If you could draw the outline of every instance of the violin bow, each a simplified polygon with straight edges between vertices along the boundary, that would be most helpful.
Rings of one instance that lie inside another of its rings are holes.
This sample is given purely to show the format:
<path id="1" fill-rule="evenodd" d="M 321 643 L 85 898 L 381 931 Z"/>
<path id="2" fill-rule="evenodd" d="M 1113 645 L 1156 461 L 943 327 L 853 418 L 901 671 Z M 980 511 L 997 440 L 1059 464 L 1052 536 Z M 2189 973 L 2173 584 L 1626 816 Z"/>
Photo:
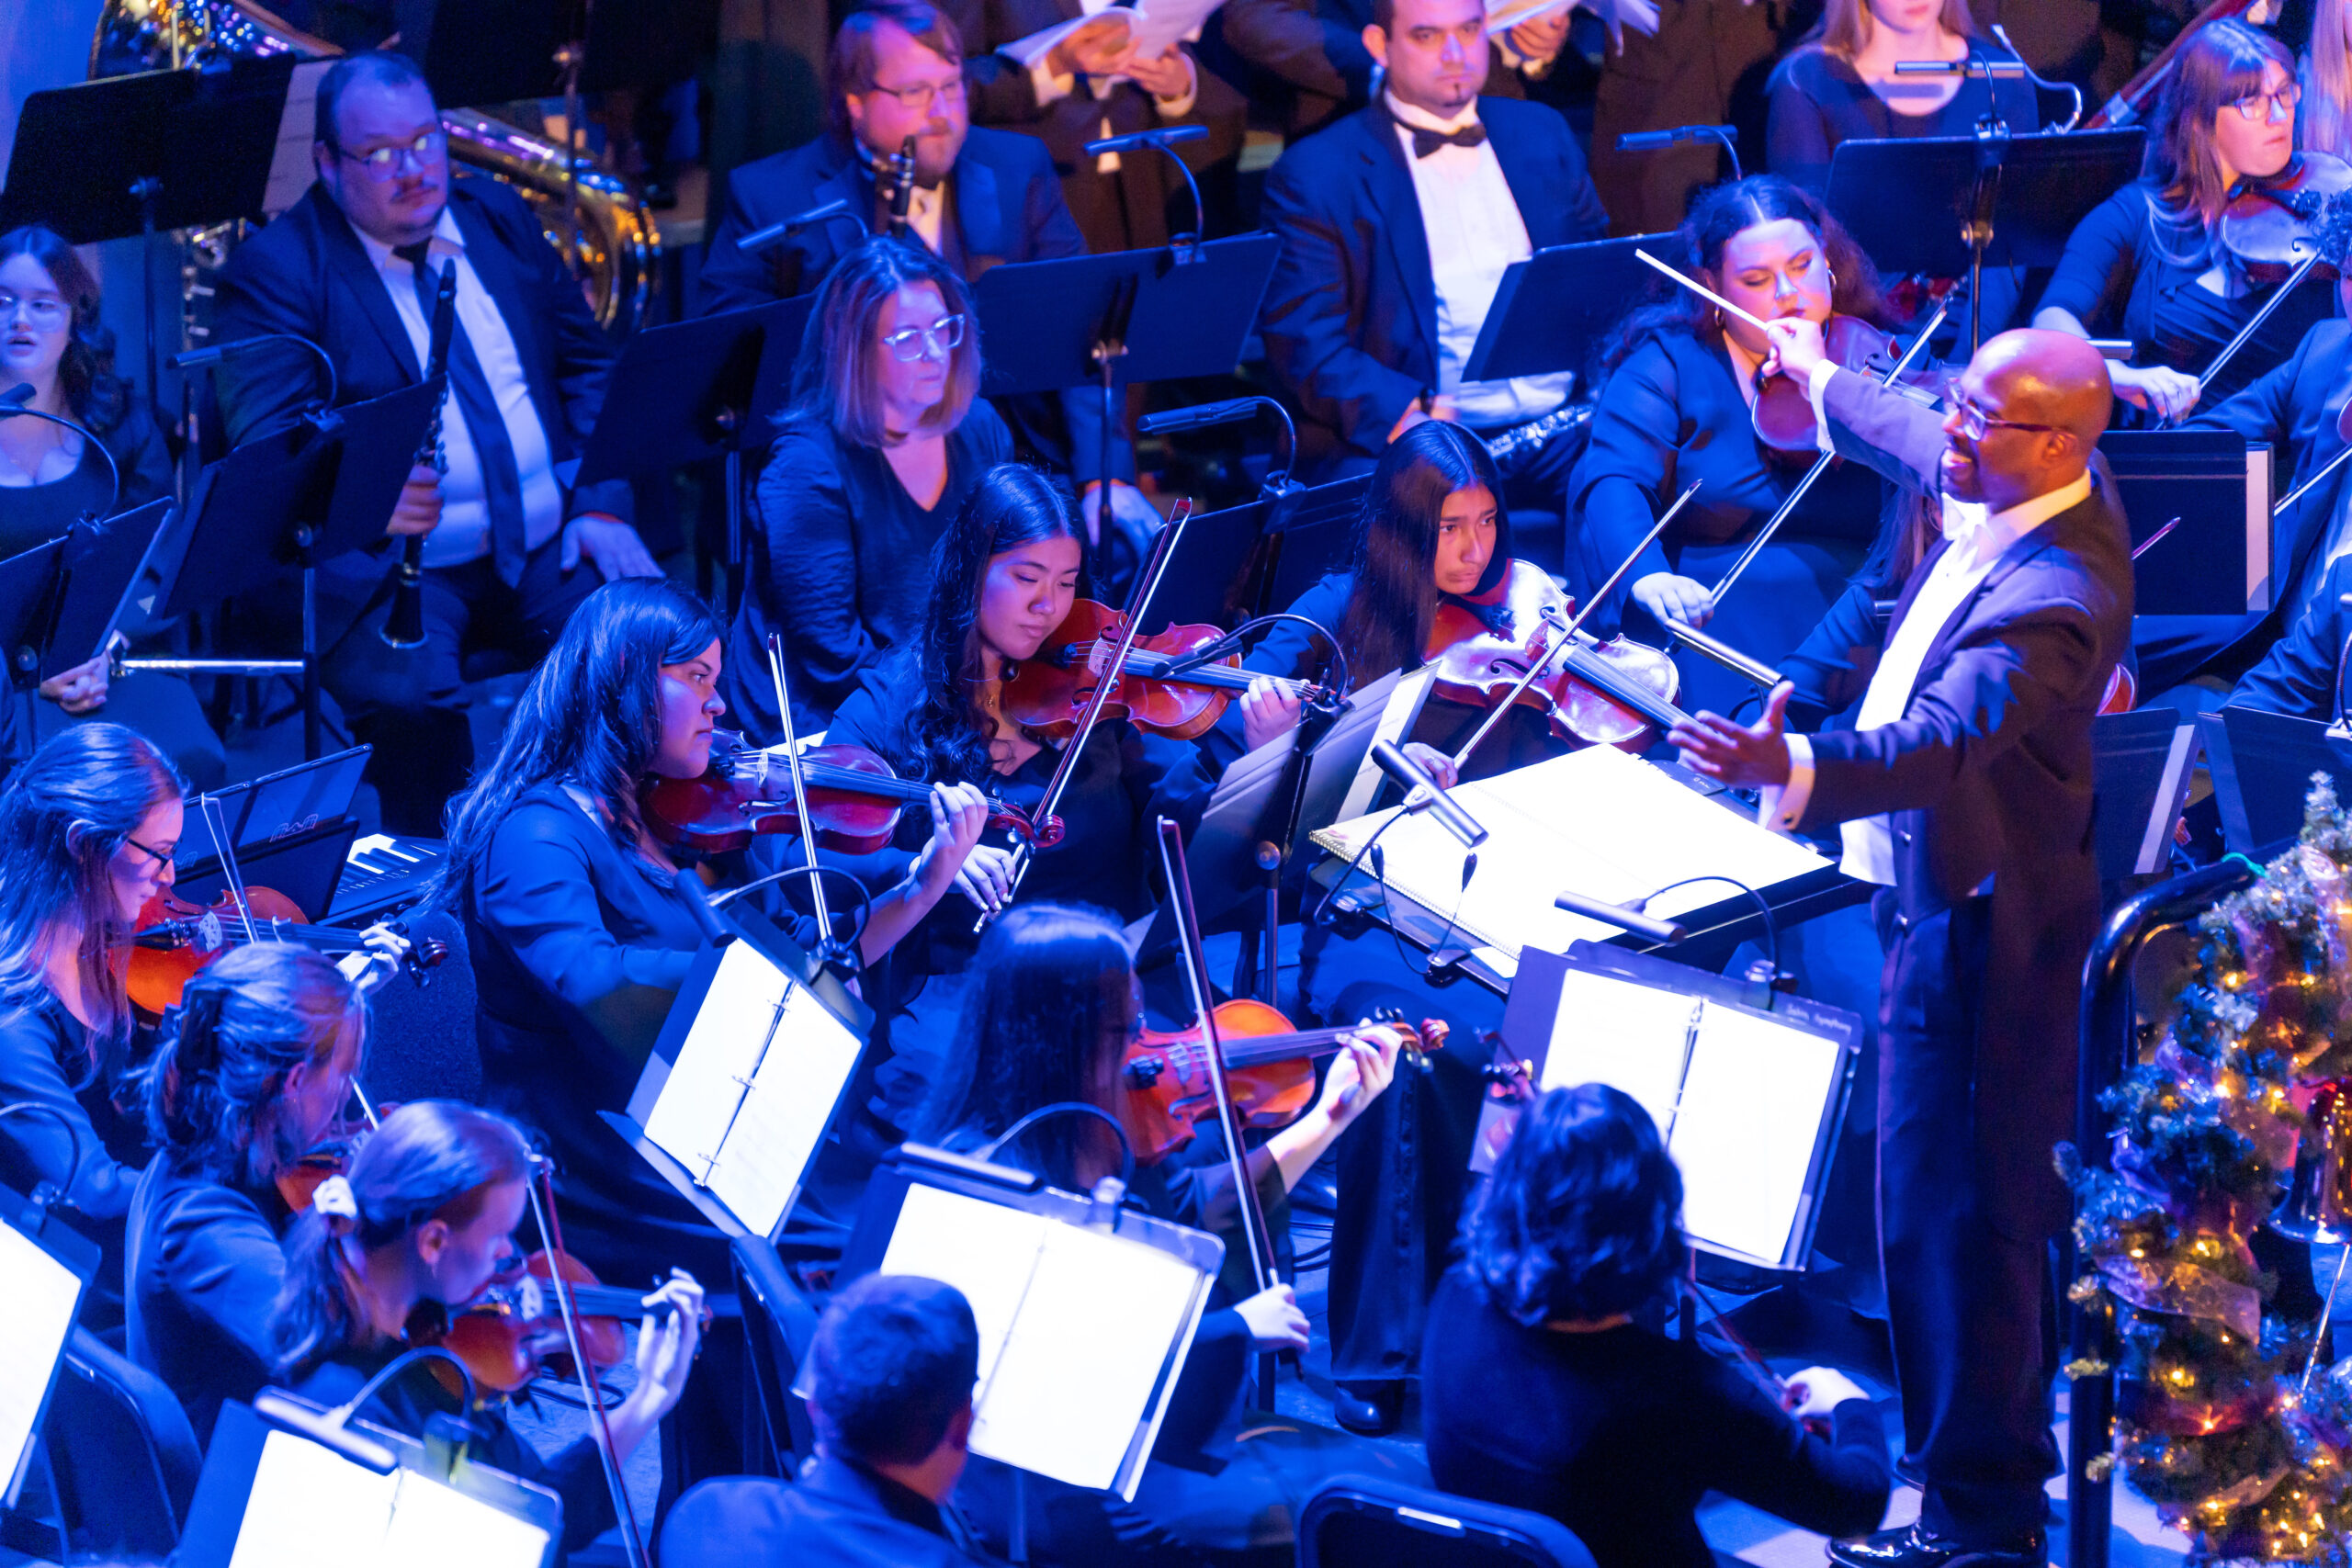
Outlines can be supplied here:
<path id="1" fill-rule="evenodd" d="M 211 833 L 220 856 L 224 874 L 243 921 L 248 944 L 258 942 L 242 872 L 217 796 L 209 793 L 198 796 L 198 809 Z"/>
<path id="2" fill-rule="evenodd" d="M 1835 454 L 1825 452 L 1819 455 L 1752 541 L 1710 592 L 1709 606 L 1711 614 L 1777 533 L 1830 463 Z M 1944 322 L 1958 289 L 1947 293 L 1924 328 L 1880 381 L 1881 386 L 1890 386 L 1905 371 Z"/>
<path id="3" fill-rule="evenodd" d="M 1656 522 L 1650 531 L 1563 626 L 1559 626 L 1560 637 L 1539 660 L 1533 661 L 1502 701 L 1494 705 L 1451 761 L 1457 773 L 1466 764 L 1469 757 L 1526 691 L 1572 646 L 1584 622 L 1695 494 L 1704 480 L 1695 480 Z M 1544 614 L 1548 625 L 1552 612 L 1548 605 Z"/>
<path id="4" fill-rule="evenodd" d="M 2302 259 L 2233 337 L 2217 354 L 2198 380 L 2200 399 L 2204 389 L 2252 339 L 2273 314 L 2323 261 L 2340 265 L 2346 261 L 2342 218 L 2332 213 L 2336 202 L 2328 198 L 2320 217 L 2312 220 L 2312 253 Z M 2174 422 L 2168 416 L 2160 422 L 2159 428 L 2169 428 Z M 2323 235 L 2329 236 L 2335 243 L 2323 243 Z"/>
<path id="5" fill-rule="evenodd" d="M 1113 694 L 1121 682 L 1149 604 L 1166 572 L 1176 546 L 1194 509 L 1191 497 L 1178 499 L 1166 524 L 1154 537 L 1152 551 L 1122 614 L 1121 631 L 1112 657 L 1102 665 L 1094 688 L 1070 740 L 1065 746 L 1032 818 L 1032 831 L 1016 842 L 1009 874 L 1010 890 L 998 911 L 1016 898 L 1035 852 L 1036 837 L 1055 817 L 1080 759 Z M 976 935 L 992 924 L 998 910 L 983 911 L 972 929 Z"/>
<path id="6" fill-rule="evenodd" d="M 846 954 L 847 943 L 836 943 L 816 844 L 816 832 L 808 807 L 803 764 L 797 742 L 781 648 L 780 634 L 773 629 L 766 634 L 765 649 L 778 704 L 786 764 L 808 870 L 813 913 L 819 928 L 817 960 L 821 965 L 831 954 Z"/>

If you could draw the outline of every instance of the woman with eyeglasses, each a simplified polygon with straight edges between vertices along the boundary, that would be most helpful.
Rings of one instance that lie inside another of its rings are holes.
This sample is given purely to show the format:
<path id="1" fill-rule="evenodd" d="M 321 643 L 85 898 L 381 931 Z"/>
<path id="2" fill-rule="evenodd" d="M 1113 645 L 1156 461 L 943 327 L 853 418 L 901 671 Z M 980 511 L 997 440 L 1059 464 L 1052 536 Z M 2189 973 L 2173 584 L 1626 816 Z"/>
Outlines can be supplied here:
<path id="1" fill-rule="evenodd" d="M 923 247 L 875 237 L 832 269 L 816 303 L 796 367 L 793 393 L 754 492 L 747 590 L 729 633 L 724 695 L 747 733 L 765 744 L 781 737 L 765 644 L 770 630 L 781 631 L 797 724 L 804 734 L 823 728 L 871 662 L 916 634 L 930 585 L 922 564 L 983 471 L 1012 457 L 1012 435 L 994 410 L 976 397 L 982 369 L 969 295 L 959 275 Z"/>
<path id="2" fill-rule="evenodd" d="M 101 722 L 75 726 L 48 740 L 0 789 L 0 1185 L 28 1193 L 41 1186 L 55 1190 L 57 1211 L 104 1247 L 107 1258 L 94 1301 L 103 1324 L 119 1313 L 122 1229 L 146 1145 L 141 1119 L 117 1100 L 118 1083 L 132 1060 L 133 1012 L 125 989 L 127 941 L 148 900 L 173 885 L 172 859 L 182 830 L 185 783 L 157 746 L 122 726 Z"/>
<path id="3" fill-rule="evenodd" d="M 2254 278 L 2220 239 L 2221 216 L 2232 194 L 2290 172 L 2298 156 L 2297 106 L 2301 97 L 2291 56 L 2277 40 L 2237 20 L 2220 20 L 2201 26 L 2180 48 L 2151 124 L 2141 178 L 2117 192 L 2077 224 L 2034 317 L 2034 325 L 2086 336 L 2120 336 L 2133 343 L 2132 362 L 2109 367 L 2117 396 L 2168 420 L 2228 397 L 2287 358 L 2312 325 L 2338 310 L 2331 278 L 2306 278 L 2241 352 L 2208 380 L 2211 361 L 2264 305 L 2278 284 Z"/>
<path id="4" fill-rule="evenodd" d="M 65 534 L 77 520 L 107 518 L 164 496 L 172 482 L 171 459 L 145 404 L 114 371 L 113 336 L 101 323 L 98 281 L 74 249 L 50 229 L 35 223 L 0 234 L 0 391 L 28 386 L 28 415 L 0 420 L 0 558 L 16 556 Z M 28 722 L 20 704 L 0 704 L 0 775 L 41 741 L 76 720 L 99 716 L 129 726 L 155 739 L 200 788 L 226 779 L 224 750 L 185 680 L 144 672 L 110 682 L 105 659 L 94 659 L 44 681 Z M 94 443 L 59 422 L 70 421 L 97 438 Z"/>

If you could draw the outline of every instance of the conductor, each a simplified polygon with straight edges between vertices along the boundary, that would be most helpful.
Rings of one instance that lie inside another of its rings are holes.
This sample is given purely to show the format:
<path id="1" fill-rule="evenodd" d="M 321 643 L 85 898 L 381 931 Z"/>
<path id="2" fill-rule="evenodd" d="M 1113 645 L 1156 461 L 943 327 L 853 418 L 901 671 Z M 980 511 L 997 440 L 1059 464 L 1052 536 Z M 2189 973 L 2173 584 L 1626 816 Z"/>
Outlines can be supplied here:
<path id="1" fill-rule="evenodd" d="M 1878 1168 L 1881 1244 L 1908 1458 L 1925 1483 L 1917 1524 L 1831 1545 L 1830 1561 L 1857 1568 L 2006 1568 L 2046 1563 L 2043 1482 L 2056 1468 L 2051 1392 L 2056 1350 L 2044 1327 L 2048 1247 L 2068 1217 L 2051 1148 L 2067 1134 L 2075 1097 L 2075 1016 L 2099 907 L 2092 843 L 2092 717 L 2131 628 L 2132 579 L 2120 502 L 2091 457 L 2112 402 L 2105 365 L 2088 343 L 2050 331 L 2009 331 L 1986 342 L 1956 385 L 1943 419 L 1824 360 L 1818 327 L 1792 319 L 1773 326 L 1775 365 L 1806 380 L 1834 449 L 1941 503 L 1944 537 L 1906 582 L 1883 644 L 1835 656 L 1815 723 L 1862 698 L 1855 728 L 1809 734 L 1786 731 L 1792 687 L 1778 687 L 1753 728 L 1703 712 L 1671 733 L 1694 771 L 1762 794 L 1766 820 L 1784 829 L 1842 823 L 1847 873 L 1882 886 L 1873 906 L 1883 946 Z"/>

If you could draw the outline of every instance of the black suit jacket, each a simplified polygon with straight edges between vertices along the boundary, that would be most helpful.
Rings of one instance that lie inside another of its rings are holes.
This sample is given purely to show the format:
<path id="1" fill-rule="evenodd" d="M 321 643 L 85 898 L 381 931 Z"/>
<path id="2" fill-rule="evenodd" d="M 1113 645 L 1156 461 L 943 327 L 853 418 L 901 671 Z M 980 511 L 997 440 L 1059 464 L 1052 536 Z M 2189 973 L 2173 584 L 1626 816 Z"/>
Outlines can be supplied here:
<path id="1" fill-rule="evenodd" d="M 1288 135 L 1293 141 L 1318 130 L 1343 110 L 1360 107 L 1369 102 L 1376 64 L 1362 39 L 1363 29 L 1373 20 L 1373 0 L 1227 0 L 1211 22 L 1227 50 L 1272 81 L 1249 85 L 1252 100 L 1277 98 L 1289 88 Z M 1523 97 L 1526 94 L 1521 73 L 1506 63 L 1500 37 L 1490 39 L 1490 66 L 1483 91 L 1487 96 Z"/>
<path id="2" fill-rule="evenodd" d="M 2352 592 L 2352 557 L 2344 557 L 2332 563 L 2288 632 L 2232 688 L 2226 705 L 2257 708 L 2329 723 L 2335 717 L 2339 665 L 2347 638 L 2352 637 L 2352 613 L 2343 604 L 2343 595 Z"/>
<path id="3" fill-rule="evenodd" d="M 1268 176 L 1264 200 L 1267 220 L 1283 243 L 1261 310 L 1261 328 L 1272 370 L 1302 411 L 1301 452 L 1324 468 L 1351 459 L 1376 458 L 1405 406 L 1437 383 L 1439 360 L 1435 288 L 1427 238 L 1406 152 L 1386 108 L 1376 103 L 1289 149 Z M 1601 238 L 1608 223 L 1582 156 L 1565 119 L 1547 106 L 1482 96 L 1478 109 L 1534 249 Z"/>
<path id="4" fill-rule="evenodd" d="M 597 417 L 616 349 L 590 312 L 581 289 L 523 200 L 494 181 L 460 177 L 453 184 L 448 204 L 466 240 L 467 256 L 512 334 L 559 478 L 567 485 L 567 516 L 598 511 L 628 520 L 634 512 L 626 479 L 573 488 L 568 482 Z M 424 371 L 386 287 L 358 238 L 322 186 L 315 184 L 291 209 L 236 249 L 218 279 L 214 318 L 216 343 L 276 332 L 296 333 L 320 344 L 335 361 L 342 403 L 364 401 L 416 383 Z M 289 422 L 301 406 L 325 394 L 312 356 L 290 347 L 286 354 L 261 353 L 220 362 L 216 378 L 229 439 L 234 444 Z"/>
<path id="5" fill-rule="evenodd" d="M 2108 677 L 2129 644 L 2133 586 L 2124 517 L 2111 479 L 2095 469 L 2092 495 L 2014 543 L 1935 639 L 1902 719 L 1878 728 L 1821 732 L 1811 737 L 1816 774 L 1801 829 L 1886 814 L 1894 836 L 1896 926 L 1905 930 L 1957 903 L 1992 877 L 1992 926 L 1979 1038 L 1953 1045 L 1977 1053 L 1977 1141 L 2000 1227 L 2014 1234 L 2046 1234 L 2064 1221 L 2067 1198 L 2051 1166 L 2051 1148 L 2072 1126 L 2076 1055 L 2074 1040 L 2083 967 L 2099 919 L 2093 827 L 2092 725 Z M 1939 416 L 1855 375 L 1833 377 L 1825 401 L 1838 451 L 1934 498 L 1943 442 Z M 1860 696 L 1882 653 L 1841 620 L 1804 658 L 1815 706 L 1837 712 Z M 1896 948 L 1886 1005 L 1920 1007 L 1948 983 L 1940 953 L 1917 941 Z M 1940 542 L 1906 583 L 1886 634 L 1890 641 L 1946 546 Z"/>

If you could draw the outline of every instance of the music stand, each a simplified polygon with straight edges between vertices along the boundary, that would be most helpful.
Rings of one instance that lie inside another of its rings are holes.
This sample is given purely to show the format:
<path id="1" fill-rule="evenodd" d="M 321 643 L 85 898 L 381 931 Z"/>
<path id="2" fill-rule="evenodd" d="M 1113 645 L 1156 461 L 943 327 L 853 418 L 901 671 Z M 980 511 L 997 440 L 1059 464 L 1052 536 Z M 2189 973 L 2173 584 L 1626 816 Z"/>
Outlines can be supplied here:
<path id="1" fill-rule="evenodd" d="M 2326 725 L 2293 716 L 2247 707 L 2227 706 L 2198 716 L 2197 728 L 2206 753 L 2227 851 L 2262 860 L 2299 836 L 2303 827 L 2305 802 L 2314 773 L 2331 777 L 2340 800 L 2352 800 L 2352 742 L 2331 738 Z"/>
<path id="2" fill-rule="evenodd" d="M 139 610 L 140 589 L 154 590 L 147 570 L 164 542 L 173 504 L 167 497 L 104 521 L 78 520 L 68 530 L 62 564 L 58 613 L 41 661 L 40 675 L 44 681 L 109 652 L 117 627 Z"/>
<path id="3" fill-rule="evenodd" d="M 2146 131 L 2137 128 L 2018 135 L 1993 130 L 1973 136 L 1852 141 L 1841 144 L 1833 155 L 1826 205 L 1884 274 L 1969 278 L 1971 351 L 1981 340 L 1981 282 L 1984 265 L 2054 266 L 2077 223 L 2139 173 Z"/>
<path id="4" fill-rule="evenodd" d="M 1100 456 L 1106 509 L 1124 384 L 1229 374 L 1238 362 L 1280 252 L 1279 237 L 1261 232 L 1184 247 L 1162 247 L 1001 265 L 984 272 L 973 285 L 985 370 L 981 392 L 989 397 L 1062 390 L 1092 383 L 1101 389 L 1103 414 Z"/>
<path id="5" fill-rule="evenodd" d="M 1507 267 L 1461 376 L 1468 383 L 1569 371 L 1583 375 L 1594 343 L 1620 318 L 1629 301 L 1640 296 L 1654 274 L 1634 254 L 1637 248 L 1657 254 L 1675 238 L 1669 234 L 1651 234 L 1544 248 Z"/>
<path id="6" fill-rule="evenodd" d="M 10 1283 L 0 1298 L 0 1337 L 7 1344 L 10 1363 L 6 1397 L 0 1397 L 0 1507 L 15 1506 L 34 1441 L 42 1427 L 49 1401 L 86 1283 L 95 1274 L 99 1261 L 96 1247 L 62 1224 L 51 1224 L 47 1198 L 27 1201 L 11 1190 L 0 1190 L 0 1276 Z"/>
<path id="7" fill-rule="evenodd" d="M 2136 615 L 2237 616 L 2267 611 L 2274 592 L 2269 448 L 2227 430 L 2108 431 L 2098 444 L 2113 474 L 2135 547 L 2176 519 L 2179 525 L 2132 560 Z"/>

